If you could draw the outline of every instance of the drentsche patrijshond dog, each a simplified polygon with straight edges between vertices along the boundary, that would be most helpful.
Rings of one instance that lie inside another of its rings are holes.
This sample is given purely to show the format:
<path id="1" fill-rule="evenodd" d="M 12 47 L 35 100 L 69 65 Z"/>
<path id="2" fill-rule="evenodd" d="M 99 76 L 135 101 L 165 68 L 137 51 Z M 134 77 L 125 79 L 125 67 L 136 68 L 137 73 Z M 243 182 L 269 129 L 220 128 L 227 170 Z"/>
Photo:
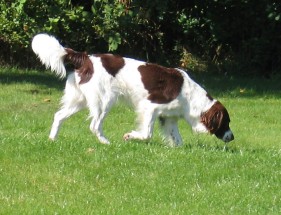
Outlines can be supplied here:
<path id="1" fill-rule="evenodd" d="M 179 118 L 185 119 L 191 126 L 193 131 L 203 133 L 209 133 L 214 135 L 225 142 L 229 142 L 233 140 L 234 136 L 229 126 L 230 118 L 227 110 L 219 101 L 213 98 L 200 86 L 191 79 L 185 71 L 177 68 L 167 68 L 159 65 L 111 54 L 97 54 L 89 55 L 84 52 L 77 52 L 69 48 L 64 48 L 55 37 L 45 34 L 38 34 L 33 38 L 32 45 L 32 49 L 46 67 L 49 68 L 60 77 L 66 77 L 66 71 L 65 64 L 69 63 L 73 65 L 74 71 L 68 75 L 64 92 L 61 109 L 55 114 L 49 138 L 53 140 L 57 137 L 60 127 L 64 120 L 84 108 L 88 108 L 91 120 L 90 129 L 96 136 L 101 143 L 108 144 L 110 143 L 103 133 L 103 122 L 106 116 L 119 97 L 123 98 L 134 107 L 138 117 L 138 128 L 123 135 L 124 140 L 136 139 L 141 140 L 146 140 L 152 137 L 155 120 L 159 119 L 164 139 L 172 146 L 178 146 L 182 145 L 182 140 L 177 123 Z"/>

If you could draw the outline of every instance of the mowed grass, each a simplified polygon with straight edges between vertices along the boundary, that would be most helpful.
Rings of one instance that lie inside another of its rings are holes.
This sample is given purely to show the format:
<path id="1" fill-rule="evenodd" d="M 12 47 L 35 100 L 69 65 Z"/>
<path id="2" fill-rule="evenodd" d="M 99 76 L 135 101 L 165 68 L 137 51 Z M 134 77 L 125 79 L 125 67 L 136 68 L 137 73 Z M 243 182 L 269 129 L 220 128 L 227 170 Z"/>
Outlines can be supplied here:
<path id="1" fill-rule="evenodd" d="M 78 113 L 63 124 L 58 140 L 54 142 L 47 140 L 54 113 L 58 110 L 65 81 L 59 81 L 53 74 L 15 69 L 1 68 L 0 74 L 0 214 L 281 214 L 281 122 L 281 94 L 280 77 L 269 80 L 253 78 L 215 77 L 202 75 L 196 78 L 197 82 L 204 86 L 214 97 L 219 99 L 228 109 L 231 117 L 231 126 L 236 138 L 227 147 L 213 136 L 192 134 L 190 127 L 182 120 L 179 127 L 184 140 L 184 146 L 179 148 L 169 148 L 162 141 L 156 124 L 153 139 L 147 142 L 134 141 L 125 142 L 121 139 L 124 133 L 134 128 L 135 112 L 121 104 L 113 108 L 104 125 L 105 133 L 112 143 L 111 145 L 101 145 L 88 129 L 87 110 Z"/>

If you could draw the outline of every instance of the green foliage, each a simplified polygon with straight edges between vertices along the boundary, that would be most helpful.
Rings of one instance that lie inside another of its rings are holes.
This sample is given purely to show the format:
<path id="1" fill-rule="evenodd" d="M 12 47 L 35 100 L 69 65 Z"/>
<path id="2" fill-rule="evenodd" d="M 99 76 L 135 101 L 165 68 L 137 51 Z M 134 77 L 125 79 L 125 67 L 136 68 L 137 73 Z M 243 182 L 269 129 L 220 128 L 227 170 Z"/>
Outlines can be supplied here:
<path id="1" fill-rule="evenodd" d="M 281 60 L 280 56 L 281 50 L 280 42 L 281 37 L 277 30 L 281 27 L 280 12 L 281 4 L 273 0 L 269 1 L 265 0 L 252 1 L 244 0 L 238 1 L 210 1 L 206 2 L 198 1 L 193 1 L 191 15 L 184 26 L 187 32 L 191 28 L 193 31 L 189 34 L 185 34 L 190 39 L 195 38 L 196 40 L 192 48 L 211 61 L 218 65 L 221 70 L 227 72 L 230 68 L 224 66 L 236 64 L 234 68 L 243 70 L 239 72 L 245 72 L 249 73 L 253 72 L 267 75 L 274 71 L 280 70 Z M 196 20 L 195 25 L 190 25 L 194 23 L 193 20 Z"/>
<path id="2" fill-rule="evenodd" d="M 80 51 L 99 52 L 113 52 L 171 66 L 179 66 L 181 61 L 185 56 L 185 51 L 192 54 L 195 58 L 212 64 L 222 72 L 249 73 L 259 73 L 267 76 L 281 68 L 281 36 L 279 31 L 281 27 L 281 3 L 275 0 L 241 0 L 237 1 L 227 0 L 222 1 L 214 0 L 205 2 L 196 0 L 191 1 L 181 0 L 177 1 L 165 0 L 146 1 L 140 0 L 103 0 L 89 1 L 67 0 L 3 0 L 0 4 L 0 27 L 1 31 L 0 44 L 0 49 L 5 50 L 7 54 L 0 53 L 0 63 L 4 61 L 12 63 L 16 62 L 28 66 L 34 64 L 34 56 L 30 51 L 30 42 L 32 37 L 39 32 L 45 32 L 56 35 L 65 45 Z M 193 65 L 186 65 L 190 69 L 194 69 Z"/>
<path id="3" fill-rule="evenodd" d="M 126 10 L 126 6 L 118 1 L 99 0 L 94 2 L 91 9 L 92 9 L 93 14 L 100 14 L 96 18 L 93 27 L 95 31 L 99 36 L 99 37 L 103 38 L 107 41 L 108 45 L 108 50 L 113 51 L 117 50 L 119 45 L 121 44 L 121 36 L 120 32 L 124 31 L 128 20 L 132 15 L 131 11 Z"/>

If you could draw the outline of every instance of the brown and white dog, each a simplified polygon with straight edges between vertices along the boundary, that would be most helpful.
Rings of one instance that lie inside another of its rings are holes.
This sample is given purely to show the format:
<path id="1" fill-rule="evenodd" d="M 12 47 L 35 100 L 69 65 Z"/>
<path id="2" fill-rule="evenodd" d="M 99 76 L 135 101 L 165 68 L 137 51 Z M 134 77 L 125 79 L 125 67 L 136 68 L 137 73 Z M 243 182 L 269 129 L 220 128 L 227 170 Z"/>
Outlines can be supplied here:
<path id="1" fill-rule="evenodd" d="M 234 139 L 233 134 L 229 127 L 230 119 L 229 115 L 225 107 L 218 101 L 214 99 L 201 87 L 190 78 L 185 71 L 179 69 L 167 68 L 158 65 L 110 54 L 88 55 L 84 52 L 76 52 L 71 49 L 65 48 L 61 46 L 57 39 L 46 34 L 38 34 L 33 38 L 32 45 L 33 51 L 37 54 L 44 65 L 61 77 L 66 77 L 66 70 L 64 64 L 67 62 L 74 65 L 75 71 L 68 76 L 64 93 L 62 100 L 62 108 L 55 114 L 53 123 L 50 134 L 50 139 L 54 140 L 57 136 L 60 127 L 63 121 L 80 110 L 87 107 L 89 108 L 91 121 L 90 126 L 91 131 L 95 134 L 101 143 L 109 144 L 108 139 L 103 135 L 102 125 L 106 116 L 117 99 L 121 96 L 131 103 L 137 112 L 139 125 L 138 129 L 125 134 L 123 138 L 126 140 L 134 139 L 145 140 L 152 137 L 153 130 L 153 126 L 156 119 L 159 118 L 164 137 L 171 146 L 178 146 L 182 144 L 182 139 L 179 133 L 177 122 L 179 118 L 184 118 L 191 126 L 194 132 L 210 133 L 214 134 L 225 142 L 228 142 Z"/>

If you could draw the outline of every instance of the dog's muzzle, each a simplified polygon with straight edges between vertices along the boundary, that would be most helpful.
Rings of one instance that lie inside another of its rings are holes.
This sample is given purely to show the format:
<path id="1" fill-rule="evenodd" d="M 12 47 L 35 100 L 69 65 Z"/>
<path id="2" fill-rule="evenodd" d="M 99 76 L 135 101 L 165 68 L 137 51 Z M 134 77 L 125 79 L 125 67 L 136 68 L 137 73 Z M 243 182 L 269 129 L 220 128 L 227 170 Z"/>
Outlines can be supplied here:
<path id="1" fill-rule="evenodd" d="M 222 140 L 227 143 L 233 140 L 234 140 L 234 136 L 231 130 L 228 130 L 228 132 L 227 130 L 223 136 Z"/>

